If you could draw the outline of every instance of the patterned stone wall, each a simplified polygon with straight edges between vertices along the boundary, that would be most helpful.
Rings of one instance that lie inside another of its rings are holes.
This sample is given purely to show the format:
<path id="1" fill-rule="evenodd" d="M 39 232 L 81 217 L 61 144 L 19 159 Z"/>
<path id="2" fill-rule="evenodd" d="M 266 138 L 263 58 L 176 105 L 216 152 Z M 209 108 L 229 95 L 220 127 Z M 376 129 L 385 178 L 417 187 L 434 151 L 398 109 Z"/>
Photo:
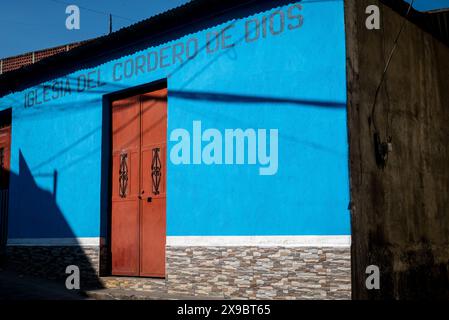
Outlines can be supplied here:
<path id="1" fill-rule="evenodd" d="M 162 292 L 183 296 L 191 296 L 245 299 L 351 299 L 351 289 L 350 248 L 311 248 L 235 247 L 167 247 L 166 255 L 167 275 L 166 279 L 144 279 L 111 277 L 101 278 L 106 287 L 146 291 Z"/>
<path id="2" fill-rule="evenodd" d="M 270 299 L 351 299 L 350 249 L 318 248 L 229 247 L 207 247 L 179 248 L 167 247 L 167 279 L 169 287 L 176 284 L 176 291 L 190 292 L 196 295 L 216 295 L 228 298 Z"/>
<path id="3" fill-rule="evenodd" d="M 166 279 L 160 279 L 123 277 L 98 277 L 100 267 L 100 249 L 96 247 L 8 247 L 8 262 L 23 272 L 53 279 L 66 278 L 65 269 L 67 265 L 73 264 L 80 267 L 82 286 L 91 285 L 103 287 L 172 294 L 184 296 L 248 299 L 351 299 L 351 289 L 350 248 L 235 247 L 166 247 Z M 101 259 L 104 260 L 105 250 Z"/>

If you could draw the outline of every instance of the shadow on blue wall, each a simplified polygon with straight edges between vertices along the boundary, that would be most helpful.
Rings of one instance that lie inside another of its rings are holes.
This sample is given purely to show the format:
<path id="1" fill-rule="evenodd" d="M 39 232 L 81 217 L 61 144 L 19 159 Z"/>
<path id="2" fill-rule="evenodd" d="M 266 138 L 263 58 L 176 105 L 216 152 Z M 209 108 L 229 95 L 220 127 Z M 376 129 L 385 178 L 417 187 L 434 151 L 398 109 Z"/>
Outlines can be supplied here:
<path id="1" fill-rule="evenodd" d="M 53 173 L 45 174 L 37 174 L 33 175 L 21 151 L 19 151 L 19 175 L 11 173 L 11 186 L 15 186 L 14 190 L 20 190 L 20 194 L 11 194 L 10 197 L 19 200 L 11 202 L 17 204 L 19 210 L 20 216 L 14 217 L 15 207 L 10 214 L 11 220 L 19 219 L 27 219 L 32 223 L 26 224 L 15 224 L 17 229 L 14 233 L 21 234 L 22 230 L 25 237 L 32 235 L 45 239 L 45 234 L 51 234 L 55 237 L 69 237 L 73 239 L 74 235 L 63 214 L 56 203 L 58 171 L 54 170 Z M 40 188 L 34 178 L 52 178 L 53 192 Z M 35 208 L 33 212 L 28 211 L 31 207 Z M 20 210 L 22 208 L 27 210 Z"/>
<path id="2" fill-rule="evenodd" d="M 67 238 L 71 241 L 70 245 L 58 246 L 9 246 L 7 250 L 6 263 L 8 269 L 60 281 L 61 286 L 65 286 L 65 279 L 70 275 L 65 273 L 66 267 L 70 265 L 77 265 L 80 270 L 81 289 L 88 287 L 102 288 L 97 272 L 85 250 L 76 239 L 77 238 L 57 203 L 58 174 L 56 170 L 47 175 L 33 175 L 21 151 L 19 151 L 19 173 L 10 172 L 10 190 L 20 190 L 20 194 L 14 193 L 9 194 L 11 200 L 8 214 L 10 239 L 21 238 L 48 238 L 48 234 L 55 238 Z M 41 188 L 35 181 L 35 177 L 52 177 L 53 192 Z M 98 248 L 90 249 L 99 256 Z M 30 223 L 22 223 L 27 219 Z"/>

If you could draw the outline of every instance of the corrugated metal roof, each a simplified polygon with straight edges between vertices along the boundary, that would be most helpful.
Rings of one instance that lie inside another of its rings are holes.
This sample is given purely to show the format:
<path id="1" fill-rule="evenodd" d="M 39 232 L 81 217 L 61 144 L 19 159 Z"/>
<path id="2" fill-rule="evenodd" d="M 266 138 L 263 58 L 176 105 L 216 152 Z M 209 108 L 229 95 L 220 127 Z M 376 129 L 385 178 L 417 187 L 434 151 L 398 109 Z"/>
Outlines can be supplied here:
<path id="1" fill-rule="evenodd" d="M 152 17 L 73 49 L 42 60 L 37 63 L 0 75 L 0 97 L 15 91 L 19 91 L 31 86 L 59 77 L 63 76 L 82 68 L 90 68 L 107 61 L 145 49 L 153 44 L 162 43 L 169 40 L 202 30 L 211 26 L 209 21 L 213 18 L 216 25 L 234 19 L 241 18 L 279 6 L 298 1 L 288 0 L 193 0 L 180 6 L 159 14 Z M 409 16 L 410 20 L 429 32 L 449 46 L 448 24 L 449 14 L 448 10 L 433 12 L 420 12 L 412 9 Z M 380 0 L 404 16 L 408 10 L 409 4 L 401 0 Z M 227 15 L 228 11 L 236 8 L 240 10 L 234 11 L 232 16 Z"/>
<path id="2" fill-rule="evenodd" d="M 142 50 L 156 43 L 161 43 L 210 27 L 209 21 L 213 18 L 216 25 L 223 23 L 236 18 L 243 17 L 267 10 L 285 4 L 295 2 L 291 0 L 193 0 L 182 5 L 159 14 L 108 35 L 98 38 L 91 42 L 73 49 L 71 51 L 58 54 L 17 70 L 0 75 L 0 97 L 12 92 L 19 91 L 31 86 L 59 77 L 63 76 L 82 68 L 90 68 L 112 59 L 131 54 L 137 51 Z M 226 16 L 227 12 L 236 8 L 240 9 L 231 16 Z"/>

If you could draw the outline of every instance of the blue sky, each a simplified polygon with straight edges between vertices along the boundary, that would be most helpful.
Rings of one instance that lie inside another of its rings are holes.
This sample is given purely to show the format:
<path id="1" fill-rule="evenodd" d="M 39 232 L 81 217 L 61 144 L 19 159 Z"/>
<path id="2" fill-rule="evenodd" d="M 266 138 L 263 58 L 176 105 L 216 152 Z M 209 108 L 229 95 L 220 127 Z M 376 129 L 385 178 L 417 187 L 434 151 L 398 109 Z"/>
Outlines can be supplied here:
<path id="1" fill-rule="evenodd" d="M 32 51 L 92 38 L 107 34 L 109 30 L 109 13 L 113 14 L 113 31 L 119 29 L 189 1 L 183 0 L 0 0 L 0 37 L 1 41 L 0 52 L 0 58 L 6 57 Z M 69 4 L 75 4 L 80 7 L 81 17 L 81 30 L 67 30 L 65 26 L 66 15 L 65 10 Z"/>
<path id="2" fill-rule="evenodd" d="M 0 58 L 11 56 L 27 52 L 97 37 L 109 33 L 109 13 L 113 13 L 113 29 L 116 30 L 186 2 L 188 0 L 1 0 L 0 21 L 0 38 L 2 44 L 0 48 Z M 75 4 L 80 7 L 81 15 L 81 29 L 69 31 L 65 27 L 66 14 L 64 9 L 70 4 Z M 442 8 L 449 8 L 449 0 L 415 0 L 415 7 L 419 10 L 428 10 Z"/>

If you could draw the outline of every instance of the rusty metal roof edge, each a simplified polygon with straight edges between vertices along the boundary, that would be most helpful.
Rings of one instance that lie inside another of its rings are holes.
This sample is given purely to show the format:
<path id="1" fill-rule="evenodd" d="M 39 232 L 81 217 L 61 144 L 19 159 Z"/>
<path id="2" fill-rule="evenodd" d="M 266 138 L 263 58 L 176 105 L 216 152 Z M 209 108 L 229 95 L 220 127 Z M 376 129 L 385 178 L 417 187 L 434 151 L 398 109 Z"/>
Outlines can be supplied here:
<path id="1" fill-rule="evenodd" d="M 449 13 L 449 8 L 446 8 L 442 9 L 437 9 L 421 11 L 417 11 L 420 12 L 432 14 L 445 13 Z"/>
<path id="2" fill-rule="evenodd" d="M 65 47 L 75 45 L 83 45 L 91 41 L 93 41 L 98 38 L 91 38 L 85 40 L 72 42 L 54 46 L 42 49 L 35 50 L 22 53 L 10 56 L 5 56 L 7 57 L 0 58 L 0 60 L 6 61 L 8 60 L 26 56 L 31 54 L 34 53 L 36 54 Z"/>

